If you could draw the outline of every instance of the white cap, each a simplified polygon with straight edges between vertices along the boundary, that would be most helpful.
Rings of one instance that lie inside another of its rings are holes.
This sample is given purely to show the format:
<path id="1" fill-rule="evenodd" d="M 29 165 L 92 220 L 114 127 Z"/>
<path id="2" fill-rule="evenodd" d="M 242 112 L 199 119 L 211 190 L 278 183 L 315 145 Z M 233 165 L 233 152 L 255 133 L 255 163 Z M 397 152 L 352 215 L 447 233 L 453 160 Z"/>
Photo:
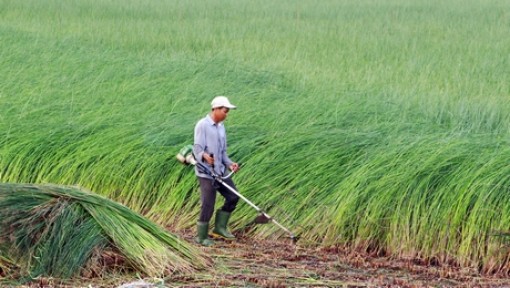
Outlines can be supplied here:
<path id="1" fill-rule="evenodd" d="M 230 103 L 227 97 L 223 96 L 217 96 L 212 100 L 211 104 L 212 108 L 225 107 L 231 109 L 235 109 L 236 107 L 236 106 Z"/>

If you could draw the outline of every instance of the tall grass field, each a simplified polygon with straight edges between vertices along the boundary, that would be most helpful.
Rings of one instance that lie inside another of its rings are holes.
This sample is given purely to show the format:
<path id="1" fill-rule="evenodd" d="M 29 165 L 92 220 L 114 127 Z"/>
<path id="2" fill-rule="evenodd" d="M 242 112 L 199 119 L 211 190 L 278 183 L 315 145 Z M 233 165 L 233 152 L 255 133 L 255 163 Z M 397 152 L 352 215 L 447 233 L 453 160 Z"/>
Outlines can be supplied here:
<path id="1" fill-rule="evenodd" d="M 510 2 L 502 0 L 365 0 L 281 1 L 211 0 L 186 1 L 178 0 L 0 0 L 0 182 L 79 185 L 122 203 L 158 223 L 180 229 L 195 227 L 199 209 L 198 185 L 192 169 L 177 162 L 175 156 L 182 146 L 192 143 L 194 124 L 208 113 L 213 96 L 226 95 L 239 108 L 230 112 L 226 122 L 230 157 L 243 165 L 234 178 L 240 192 L 298 235 L 302 245 L 339 245 L 397 257 L 413 257 L 477 268 L 485 272 L 510 272 L 510 36 Z M 241 228 L 256 216 L 256 211 L 241 201 L 232 218 L 232 230 Z M 257 225 L 250 237 L 272 238 L 286 235 L 276 225 Z"/>

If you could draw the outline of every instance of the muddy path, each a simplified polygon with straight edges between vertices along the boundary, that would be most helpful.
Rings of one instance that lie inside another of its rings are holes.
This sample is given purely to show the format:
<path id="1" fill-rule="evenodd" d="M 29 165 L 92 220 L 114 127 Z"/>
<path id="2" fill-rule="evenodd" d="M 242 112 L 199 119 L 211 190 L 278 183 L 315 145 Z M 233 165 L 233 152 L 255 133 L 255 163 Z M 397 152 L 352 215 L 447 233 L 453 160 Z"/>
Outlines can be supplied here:
<path id="1" fill-rule="evenodd" d="M 210 255 L 214 264 L 211 268 L 192 275 L 183 276 L 167 279 L 167 283 L 176 287 L 510 287 L 510 279 L 499 276 L 490 277 L 481 275 L 475 270 L 448 266 L 428 265 L 415 259 L 393 259 L 386 257 L 376 257 L 363 253 L 348 251 L 333 247 L 325 248 L 315 248 L 299 246 L 299 241 L 295 246 L 288 240 L 258 240 L 238 235 L 238 240 L 232 241 L 216 240 L 214 247 L 202 247 L 203 252 Z M 193 231 L 188 231 L 181 236 L 188 241 L 193 242 Z"/>

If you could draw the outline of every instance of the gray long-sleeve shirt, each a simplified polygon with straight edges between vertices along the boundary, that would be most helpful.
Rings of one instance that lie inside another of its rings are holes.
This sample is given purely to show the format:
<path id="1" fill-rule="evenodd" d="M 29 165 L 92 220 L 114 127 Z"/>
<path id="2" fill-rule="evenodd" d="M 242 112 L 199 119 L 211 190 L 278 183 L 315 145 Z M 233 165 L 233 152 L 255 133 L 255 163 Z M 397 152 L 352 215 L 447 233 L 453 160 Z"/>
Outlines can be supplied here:
<path id="1" fill-rule="evenodd" d="M 196 124 L 194 132 L 194 138 L 193 153 L 197 161 L 211 168 L 203 159 L 203 153 L 214 154 L 214 169 L 216 174 L 220 175 L 224 175 L 226 168 L 230 166 L 233 162 L 227 155 L 227 144 L 225 127 L 222 122 L 216 123 L 212 120 L 211 116 L 209 115 L 203 118 Z M 208 175 L 203 173 L 195 166 L 195 174 L 200 177 L 213 178 Z"/>

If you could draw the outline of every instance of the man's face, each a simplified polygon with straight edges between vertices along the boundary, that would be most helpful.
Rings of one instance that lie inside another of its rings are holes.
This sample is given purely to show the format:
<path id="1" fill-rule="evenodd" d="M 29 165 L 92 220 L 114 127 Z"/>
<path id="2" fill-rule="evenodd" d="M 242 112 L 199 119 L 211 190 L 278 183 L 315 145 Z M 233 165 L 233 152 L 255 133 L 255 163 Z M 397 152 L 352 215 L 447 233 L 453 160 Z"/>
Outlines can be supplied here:
<path id="1" fill-rule="evenodd" d="M 214 111 L 213 111 L 215 119 L 219 122 L 220 122 L 224 121 L 227 117 L 228 113 L 229 113 L 230 109 L 225 107 L 221 107 L 214 109 Z"/>

